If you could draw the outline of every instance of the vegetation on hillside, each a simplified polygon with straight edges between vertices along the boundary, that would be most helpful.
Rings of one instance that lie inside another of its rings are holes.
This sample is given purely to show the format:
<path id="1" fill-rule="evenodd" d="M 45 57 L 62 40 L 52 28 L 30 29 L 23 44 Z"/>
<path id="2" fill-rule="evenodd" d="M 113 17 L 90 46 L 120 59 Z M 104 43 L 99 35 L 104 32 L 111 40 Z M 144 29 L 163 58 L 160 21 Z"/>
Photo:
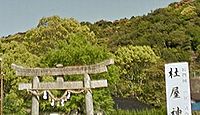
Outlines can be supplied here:
<path id="1" fill-rule="evenodd" d="M 5 95 L 4 112 L 6 114 L 28 114 L 31 104 L 31 94 L 25 91 L 18 91 L 18 84 L 21 82 L 27 83 L 32 81 L 30 77 L 17 77 L 11 68 L 11 64 L 14 63 L 27 67 L 55 67 L 56 64 L 63 64 L 64 66 L 94 64 L 110 58 L 115 59 L 115 65 L 109 66 L 108 72 L 96 75 L 92 75 L 92 79 L 108 79 L 109 87 L 96 90 L 93 91 L 94 106 L 96 111 L 102 110 L 109 114 L 113 112 L 113 102 L 112 97 L 133 97 L 138 99 L 141 101 L 151 105 L 156 108 L 162 108 L 165 104 L 165 96 L 164 67 L 164 63 L 185 61 L 190 62 L 190 71 L 197 71 L 200 69 L 199 65 L 200 61 L 200 0 L 192 1 L 184 1 L 170 4 L 168 7 L 158 9 L 148 14 L 148 15 L 133 17 L 129 19 L 122 19 L 111 22 L 103 20 L 96 22 L 93 24 L 89 22 L 82 22 L 80 23 L 74 19 L 61 18 L 57 16 L 42 18 L 36 27 L 29 30 L 23 33 L 19 33 L 5 37 L 0 40 L 0 53 L 2 53 L 3 62 L 3 71 L 5 75 L 4 80 L 4 91 Z M 85 112 L 84 103 L 84 94 L 73 94 L 70 101 L 66 103 L 64 107 L 58 106 L 53 108 L 50 106 L 50 102 L 41 100 L 40 107 L 40 111 L 58 111 L 69 112 L 75 109 L 79 110 L 83 113 Z M 76 76 L 65 76 L 65 80 L 82 80 L 84 77 Z M 40 81 L 54 81 L 54 77 L 44 76 Z M 54 91 L 53 93 L 58 96 L 63 92 L 60 91 Z"/>

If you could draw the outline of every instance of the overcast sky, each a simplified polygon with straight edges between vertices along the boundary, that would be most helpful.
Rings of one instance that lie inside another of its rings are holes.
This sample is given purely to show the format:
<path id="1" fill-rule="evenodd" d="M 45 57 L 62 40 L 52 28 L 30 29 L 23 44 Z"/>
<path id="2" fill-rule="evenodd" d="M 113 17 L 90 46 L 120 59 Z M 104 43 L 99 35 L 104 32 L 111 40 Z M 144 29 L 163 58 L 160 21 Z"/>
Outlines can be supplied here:
<path id="1" fill-rule="evenodd" d="M 117 20 L 123 18 L 129 18 L 133 16 L 141 16 L 148 13 L 152 10 L 154 10 L 158 8 L 166 7 L 169 3 L 180 1 L 181 0 L 0 0 L 0 37 L 5 36 L 19 32 L 23 32 L 35 27 L 40 19 L 43 17 L 46 17 L 56 15 L 67 18 L 73 17 L 74 18 L 80 22 L 83 21 L 93 22 L 101 20 L 101 19 L 106 20 L 112 21 Z"/>

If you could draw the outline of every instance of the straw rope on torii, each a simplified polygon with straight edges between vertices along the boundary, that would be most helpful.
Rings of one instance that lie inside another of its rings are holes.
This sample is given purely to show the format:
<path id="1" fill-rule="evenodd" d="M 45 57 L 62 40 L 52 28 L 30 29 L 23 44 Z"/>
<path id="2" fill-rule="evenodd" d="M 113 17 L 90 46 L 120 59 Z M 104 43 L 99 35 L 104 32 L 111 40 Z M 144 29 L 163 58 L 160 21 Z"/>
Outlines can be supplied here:
<path id="1" fill-rule="evenodd" d="M 48 93 L 48 94 L 52 100 L 53 105 L 54 105 L 54 101 L 60 101 L 61 99 L 61 104 L 63 104 L 65 96 L 69 96 L 71 92 L 72 93 L 81 93 L 85 92 L 86 113 L 88 115 L 93 115 L 93 106 L 92 93 L 91 88 L 96 88 L 107 87 L 107 80 L 92 80 L 91 82 L 89 74 L 93 74 L 105 72 L 107 71 L 107 66 L 113 64 L 114 64 L 114 60 L 110 59 L 97 64 L 80 66 L 72 66 L 62 67 L 62 65 L 58 65 L 57 68 L 25 68 L 21 66 L 15 65 L 17 64 L 11 64 L 12 68 L 16 70 L 16 75 L 19 76 L 32 76 L 33 78 L 33 82 L 31 83 L 23 83 L 19 84 L 19 90 L 23 90 L 25 89 L 32 93 L 35 96 L 32 96 L 32 109 L 31 114 L 34 115 L 39 115 L 39 107 L 38 96 Z M 63 76 L 66 75 L 78 75 L 76 74 L 84 75 L 84 81 L 64 81 Z M 39 77 L 45 76 L 46 75 L 53 75 L 57 78 L 55 82 L 39 82 Z M 52 89 L 65 90 L 65 93 L 59 98 L 54 96 L 50 91 Z"/>
<path id="2" fill-rule="evenodd" d="M 81 90 L 77 91 L 73 90 L 66 90 L 60 98 L 56 97 L 52 94 L 50 90 L 45 90 L 40 92 L 38 91 L 26 90 L 29 92 L 34 95 L 39 97 L 40 96 L 46 93 L 49 93 L 47 94 L 51 97 L 50 98 L 56 101 L 59 101 L 66 98 L 66 95 L 71 94 L 69 93 L 73 93 L 76 94 L 85 92 L 85 90 Z"/>

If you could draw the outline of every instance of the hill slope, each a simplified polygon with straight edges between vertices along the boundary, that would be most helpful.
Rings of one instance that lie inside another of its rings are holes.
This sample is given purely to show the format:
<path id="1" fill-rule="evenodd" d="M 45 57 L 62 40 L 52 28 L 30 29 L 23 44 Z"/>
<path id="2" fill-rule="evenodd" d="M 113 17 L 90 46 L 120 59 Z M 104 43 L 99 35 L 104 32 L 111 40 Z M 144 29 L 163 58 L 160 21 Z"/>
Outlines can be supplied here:
<path id="1" fill-rule="evenodd" d="M 119 46 L 135 45 L 147 45 L 153 48 L 157 54 L 162 58 L 168 62 L 181 61 L 192 61 L 191 54 L 198 54 L 200 42 L 200 3 L 198 0 L 194 1 L 189 0 L 185 0 L 180 2 L 170 4 L 168 7 L 158 9 L 151 13 L 145 16 L 132 17 L 131 19 L 123 19 L 117 20 L 113 22 L 101 20 L 93 24 L 86 22 L 82 22 L 83 25 L 87 25 L 96 34 L 100 44 L 107 44 L 111 51 L 115 51 Z"/>

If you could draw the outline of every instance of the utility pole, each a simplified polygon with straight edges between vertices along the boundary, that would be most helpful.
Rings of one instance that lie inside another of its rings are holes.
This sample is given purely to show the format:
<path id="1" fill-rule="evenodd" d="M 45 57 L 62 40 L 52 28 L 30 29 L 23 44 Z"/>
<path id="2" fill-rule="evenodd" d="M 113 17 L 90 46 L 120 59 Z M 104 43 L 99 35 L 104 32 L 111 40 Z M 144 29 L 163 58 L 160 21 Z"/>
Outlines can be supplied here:
<path id="1" fill-rule="evenodd" d="M 0 98 L 2 98 L 0 100 L 1 102 L 0 115 L 3 115 L 3 71 L 2 73 L 3 67 L 2 58 L 0 58 L 0 83 L 1 91 L 0 96 L 1 94 Z"/>

